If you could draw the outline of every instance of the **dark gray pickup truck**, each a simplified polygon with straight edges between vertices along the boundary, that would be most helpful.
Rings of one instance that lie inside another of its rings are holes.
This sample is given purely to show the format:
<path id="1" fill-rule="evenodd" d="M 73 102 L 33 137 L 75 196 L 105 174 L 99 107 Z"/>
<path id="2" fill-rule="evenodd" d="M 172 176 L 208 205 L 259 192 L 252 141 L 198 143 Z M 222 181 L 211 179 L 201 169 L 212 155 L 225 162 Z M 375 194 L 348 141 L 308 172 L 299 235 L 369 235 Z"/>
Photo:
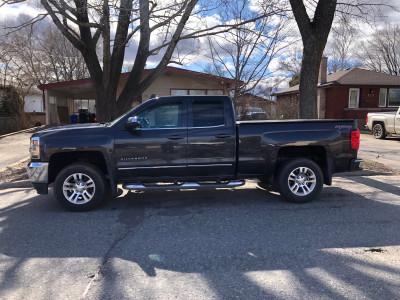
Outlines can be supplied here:
<path id="1" fill-rule="evenodd" d="M 43 130 L 31 136 L 31 160 L 28 167 L 29 176 L 38 194 L 47 194 L 49 184 L 54 183 L 54 195 L 66 208 L 77 211 L 93 209 L 101 203 L 108 188 L 117 195 L 117 185 L 122 183 L 122 188 L 132 190 L 163 189 L 233 188 L 244 184 L 244 179 L 255 178 L 266 184 L 274 185 L 288 201 L 300 203 L 307 202 L 315 198 L 320 192 L 324 183 L 330 186 L 334 172 L 358 170 L 361 160 L 356 158 L 359 145 L 359 133 L 355 120 L 301 120 L 279 121 L 252 121 L 236 122 L 231 98 L 225 96 L 184 96 L 180 97 L 162 97 L 149 100 L 110 123 L 67 126 Z"/>

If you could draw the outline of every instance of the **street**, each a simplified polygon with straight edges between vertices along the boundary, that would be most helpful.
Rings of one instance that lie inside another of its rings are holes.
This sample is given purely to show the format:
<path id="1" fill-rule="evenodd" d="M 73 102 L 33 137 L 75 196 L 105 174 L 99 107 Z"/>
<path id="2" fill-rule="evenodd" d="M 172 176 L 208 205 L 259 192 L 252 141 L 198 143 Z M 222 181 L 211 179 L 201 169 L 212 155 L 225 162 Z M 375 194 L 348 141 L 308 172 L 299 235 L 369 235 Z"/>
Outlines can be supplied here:
<path id="1" fill-rule="evenodd" d="M 279 195 L 262 190 L 251 182 L 235 190 L 176 191 L 125 193 L 114 200 L 110 200 L 98 210 L 85 213 L 74 213 L 63 210 L 54 199 L 53 195 L 39 196 L 31 188 L 7 189 L 0 190 L 0 298 L 7 299 L 281 299 L 396 299 L 400 292 L 400 237 L 399 224 L 400 202 L 400 183 L 397 176 L 355 176 L 351 177 L 335 177 L 333 186 L 325 187 L 319 199 L 308 204 L 298 205 L 284 202 Z"/>

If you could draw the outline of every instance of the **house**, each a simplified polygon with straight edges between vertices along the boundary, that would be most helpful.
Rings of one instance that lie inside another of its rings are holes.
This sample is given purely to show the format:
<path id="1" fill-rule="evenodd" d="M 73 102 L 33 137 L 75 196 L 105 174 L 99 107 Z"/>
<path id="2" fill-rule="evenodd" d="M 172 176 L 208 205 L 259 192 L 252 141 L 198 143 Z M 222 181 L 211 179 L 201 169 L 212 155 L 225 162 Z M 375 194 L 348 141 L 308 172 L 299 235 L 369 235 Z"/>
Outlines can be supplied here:
<path id="1" fill-rule="evenodd" d="M 357 119 L 359 128 L 364 129 L 366 116 L 370 112 L 392 111 L 396 109 L 400 106 L 400 77 L 363 69 L 359 68 L 353 68 L 346 70 L 341 70 L 331 74 L 327 74 L 327 59 L 325 56 L 321 61 L 318 83 L 318 117 L 321 119 Z M 277 117 L 283 119 L 298 118 L 298 104 L 299 84 L 287 89 L 276 92 L 277 100 L 276 109 Z"/>
<path id="2" fill-rule="evenodd" d="M 228 95 L 234 84 L 234 80 L 203 73 L 172 67 L 166 67 L 164 70 L 142 95 L 142 100 L 144 101 L 150 98 L 154 93 L 158 96 L 181 95 Z M 44 94 L 46 111 L 46 124 L 70 123 L 70 115 L 78 114 L 79 109 L 86 109 L 91 113 L 96 113 L 96 107 L 95 92 L 93 88 L 91 78 L 64 82 L 39 85 Z M 117 93 L 120 93 L 127 80 L 129 73 L 123 73 L 121 75 Z M 144 71 L 144 77 L 150 73 L 151 69 Z"/>

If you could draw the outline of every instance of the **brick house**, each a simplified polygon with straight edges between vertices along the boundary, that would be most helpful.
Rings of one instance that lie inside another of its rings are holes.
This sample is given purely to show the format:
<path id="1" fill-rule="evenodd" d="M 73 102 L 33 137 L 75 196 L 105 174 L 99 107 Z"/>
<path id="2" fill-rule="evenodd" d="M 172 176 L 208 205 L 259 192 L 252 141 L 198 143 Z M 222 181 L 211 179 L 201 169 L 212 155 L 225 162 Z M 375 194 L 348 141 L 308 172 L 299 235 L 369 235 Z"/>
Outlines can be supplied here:
<path id="1" fill-rule="evenodd" d="M 364 128 L 366 115 L 370 112 L 391 111 L 396 110 L 400 105 L 400 77 L 362 69 L 358 68 L 353 68 L 346 70 L 341 70 L 331 74 L 327 74 L 327 58 L 322 58 L 318 84 L 318 118 L 323 119 L 358 119 L 358 125 L 360 129 Z M 277 117 L 283 119 L 298 118 L 298 103 L 299 85 L 297 85 L 275 93 L 277 100 L 276 109 Z"/>

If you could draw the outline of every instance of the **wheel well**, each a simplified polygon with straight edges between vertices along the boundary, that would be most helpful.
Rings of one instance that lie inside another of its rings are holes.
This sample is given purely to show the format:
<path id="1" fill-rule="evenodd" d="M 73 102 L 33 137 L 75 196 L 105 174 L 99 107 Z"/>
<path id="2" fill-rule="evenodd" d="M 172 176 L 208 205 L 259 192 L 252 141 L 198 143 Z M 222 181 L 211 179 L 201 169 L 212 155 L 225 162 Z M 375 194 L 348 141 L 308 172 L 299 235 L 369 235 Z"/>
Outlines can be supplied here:
<path id="1" fill-rule="evenodd" d="M 385 130 L 385 125 L 383 121 L 374 121 L 372 124 L 372 128 L 377 124 L 381 124 Z"/>
<path id="2" fill-rule="evenodd" d="M 280 167 L 280 165 L 289 159 L 296 158 L 306 158 L 311 160 L 318 164 L 319 168 L 320 167 L 324 177 L 324 184 L 330 184 L 331 178 L 331 174 L 329 174 L 328 162 L 327 161 L 327 156 L 325 148 L 321 146 L 295 146 L 293 147 L 284 147 L 279 150 L 277 156 L 275 178 Z"/>
<path id="3" fill-rule="evenodd" d="M 78 151 L 76 152 L 56 153 L 51 156 L 49 162 L 49 183 L 53 182 L 60 171 L 65 167 L 73 163 L 78 162 L 85 162 L 90 163 L 97 166 L 104 174 L 108 174 L 106 163 L 105 159 L 102 153 L 97 151 Z"/>

